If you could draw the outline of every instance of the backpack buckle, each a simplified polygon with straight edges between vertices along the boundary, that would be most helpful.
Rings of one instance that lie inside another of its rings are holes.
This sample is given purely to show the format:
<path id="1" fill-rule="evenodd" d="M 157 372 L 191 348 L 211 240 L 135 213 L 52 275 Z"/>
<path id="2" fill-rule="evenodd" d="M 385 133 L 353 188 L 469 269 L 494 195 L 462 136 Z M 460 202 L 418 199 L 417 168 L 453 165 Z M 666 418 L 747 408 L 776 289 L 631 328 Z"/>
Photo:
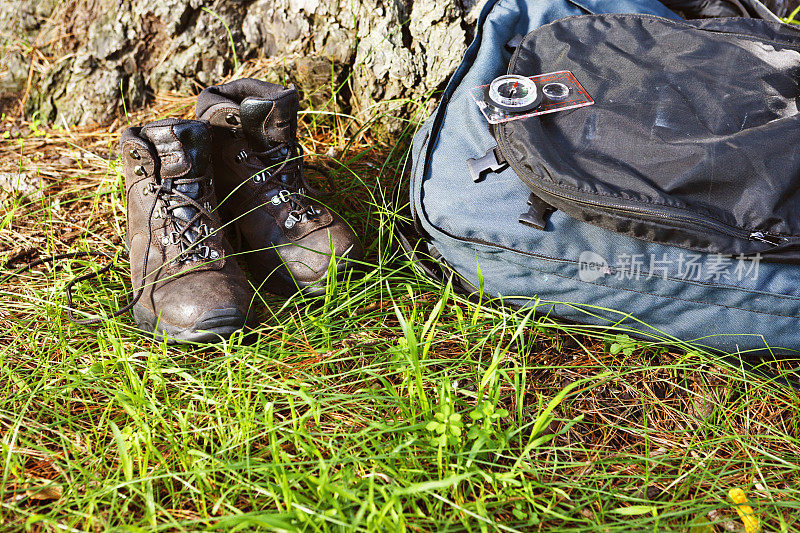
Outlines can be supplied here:
<path id="1" fill-rule="evenodd" d="M 539 230 L 544 230 L 546 226 L 548 217 L 556 210 L 554 208 L 532 193 L 531 193 L 527 201 L 529 207 L 527 212 L 519 215 L 518 222 L 524 225 L 532 227 Z"/>
<path id="2" fill-rule="evenodd" d="M 486 174 L 491 172 L 496 173 L 501 171 L 508 167 L 508 164 L 499 152 L 497 145 L 488 151 L 485 155 L 479 158 L 473 158 L 467 159 L 467 162 L 473 182 L 477 183 L 485 179 Z"/>

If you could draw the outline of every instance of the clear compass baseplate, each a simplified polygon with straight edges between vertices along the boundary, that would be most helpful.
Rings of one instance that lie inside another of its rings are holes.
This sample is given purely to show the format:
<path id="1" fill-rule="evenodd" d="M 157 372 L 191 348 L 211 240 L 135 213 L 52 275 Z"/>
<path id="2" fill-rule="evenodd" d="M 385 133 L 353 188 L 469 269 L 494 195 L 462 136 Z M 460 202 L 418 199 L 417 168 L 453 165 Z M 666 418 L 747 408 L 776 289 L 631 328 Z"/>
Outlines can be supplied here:
<path id="1" fill-rule="evenodd" d="M 529 77 L 512 74 L 500 76 L 488 84 L 472 88 L 470 93 L 488 122 L 494 124 L 591 105 L 595 102 L 570 71 L 560 71 Z"/>

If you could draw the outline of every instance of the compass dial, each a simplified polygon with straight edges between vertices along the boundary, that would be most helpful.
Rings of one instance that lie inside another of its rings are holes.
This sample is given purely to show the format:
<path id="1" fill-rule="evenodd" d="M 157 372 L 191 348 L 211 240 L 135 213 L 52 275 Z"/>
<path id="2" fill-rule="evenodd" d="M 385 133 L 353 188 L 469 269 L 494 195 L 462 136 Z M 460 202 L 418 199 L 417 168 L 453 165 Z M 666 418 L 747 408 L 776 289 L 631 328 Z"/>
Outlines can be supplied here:
<path id="1" fill-rule="evenodd" d="M 541 101 L 541 95 L 537 88 L 536 84 L 530 78 L 518 75 L 505 75 L 497 78 L 491 82 L 487 89 L 486 98 L 487 102 L 492 106 L 498 109 L 509 112 L 521 112 L 528 111 L 538 106 Z"/>

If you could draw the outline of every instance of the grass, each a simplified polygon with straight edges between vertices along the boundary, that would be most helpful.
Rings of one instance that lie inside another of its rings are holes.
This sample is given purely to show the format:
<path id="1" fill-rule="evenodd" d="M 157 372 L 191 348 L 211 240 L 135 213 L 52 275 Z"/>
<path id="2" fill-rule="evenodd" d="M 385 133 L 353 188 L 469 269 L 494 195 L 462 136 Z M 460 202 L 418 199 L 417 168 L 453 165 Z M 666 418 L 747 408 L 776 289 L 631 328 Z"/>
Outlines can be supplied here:
<path id="1" fill-rule="evenodd" d="M 621 332 L 563 323 L 547 315 L 507 309 L 481 298 L 481 305 L 416 273 L 397 249 L 390 189 L 406 173 L 409 137 L 414 124 L 391 142 L 380 141 L 352 118 L 308 113 L 300 126 L 307 152 L 321 155 L 334 145 L 338 160 L 315 155 L 309 159 L 333 169 L 333 184 L 318 178 L 319 186 L 338 191 L 331 202 L 353 224 L 369 251 L 365 275 L 336 284 L 325 298 L 284 300 L 261 291 L 256 303 L 261 321 L 254 330 L 217 345 L 169 347 L 138 335 L 129 316 L 84 329 L 66 320 L 63 287 L 72 276 L 97 267 L 93 261 L 64 262 L 19 275 L 0 284 L 0 526 L 5 531 L 169 530 L 174 531 L 376 531 L 734 531 L 744 529 L 728 490 L 742 488 L 765 530 L 800 531 L 799 403 L 796 391 L 750 375 L 719 357 L 675 345 L 637 342 Z M 74 130 L 45 128 L 11 119 L 30 134 L 0 143 L 0 172 L 22 172 L 41 180 L 42 195 L 33 199 L 1 193 L 0 244 L 6 269 L 35 257 L 73 250 L 119 250 L 124 226 L 124 201 L 116 144 L 124 119 L 106 128 Z M 77 308 L 91 315 L 106 315 L 126 301 L 131 286 L 124 252 L 114 273 L 78 287 Z M 129 118 L 135 124 L 166 115 L 188 115 L 191 97 L 162 94 L 151 108 Z"/>

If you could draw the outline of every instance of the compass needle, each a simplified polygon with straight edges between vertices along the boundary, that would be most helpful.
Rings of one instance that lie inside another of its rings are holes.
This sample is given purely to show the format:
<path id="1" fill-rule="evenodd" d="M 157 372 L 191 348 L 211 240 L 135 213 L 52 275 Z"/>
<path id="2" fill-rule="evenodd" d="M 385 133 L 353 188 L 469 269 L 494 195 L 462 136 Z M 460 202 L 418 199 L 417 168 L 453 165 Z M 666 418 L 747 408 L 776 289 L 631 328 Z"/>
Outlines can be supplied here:
<path id="1" fill-rule="evenodd" d="M 535 82 L 529 78 L 518 75 L 505 75 L 497 78 L 487 87 L 486 98 L 487 103 L 493 107 L 502 111 L 515 113 L 528 111 L 538 106 L 541 101 L 541 95 L 537 89 Z"/>

